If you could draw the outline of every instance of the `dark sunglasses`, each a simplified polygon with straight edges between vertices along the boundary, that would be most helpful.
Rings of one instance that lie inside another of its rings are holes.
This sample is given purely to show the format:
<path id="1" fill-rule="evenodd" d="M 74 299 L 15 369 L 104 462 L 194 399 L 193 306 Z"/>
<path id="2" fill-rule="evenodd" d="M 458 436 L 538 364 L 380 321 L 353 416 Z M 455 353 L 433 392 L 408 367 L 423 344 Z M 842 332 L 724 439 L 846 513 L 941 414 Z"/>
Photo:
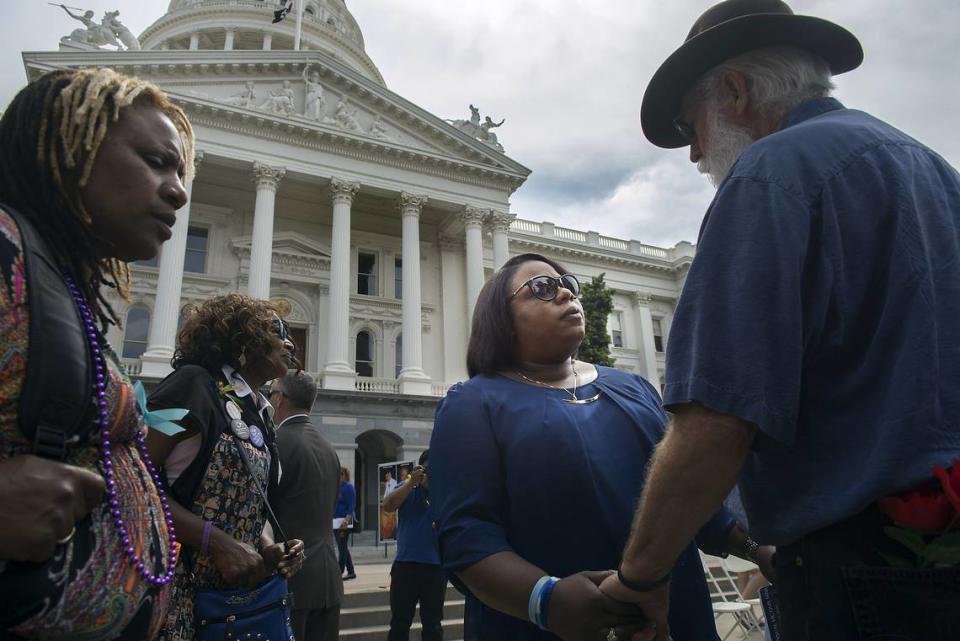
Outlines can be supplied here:
<path id="1" fill-rule="evenodd" d="M 697 137 L 696 131 L 692 124 L 685 120 L 679 117 L 673 119 L 673 123 L 674 127 L 677 132 L 688 144 L 692 144 L 696 141 Z"/>
<path id="2" fill-rule="evenodd" d="M 570 274 L 565 274 L 558 277 L 543 275 L 534 277 L 521 284 L 513 293 L 510 297 L 510 299 L 514 298 L 524 287 L 529 287 L 533 295 L 537 298 L 544 301 L 552 301 L 556 296 L 558 291 L 561 287 L 568 290 L 575 297 L 579 296 L 580 286 L 576 277 Z"/>
<path id="3" fill-rule="evenodd" d="M 289 327 L 286 322 L 277 316 L 274 316 L 271 321 L 272 330 L 281 340 L 292 342 L 289 332 Z"/>

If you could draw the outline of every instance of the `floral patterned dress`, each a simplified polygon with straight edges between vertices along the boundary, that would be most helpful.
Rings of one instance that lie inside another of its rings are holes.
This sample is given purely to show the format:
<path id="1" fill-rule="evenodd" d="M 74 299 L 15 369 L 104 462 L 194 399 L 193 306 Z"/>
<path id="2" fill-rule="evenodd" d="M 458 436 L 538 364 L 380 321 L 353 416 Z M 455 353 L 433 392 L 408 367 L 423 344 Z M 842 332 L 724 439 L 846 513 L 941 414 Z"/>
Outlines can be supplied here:
<path id="1" fill-rule="evenodd" d="M 170 590 L 149 585 L 131 564 L 116 529 L 106 500 L 76 525 L 76 534 L 65 544 L 58 546 L 52 559 L 43 564 L 7 562 L 0 573 L 0 600 L 3 604 L 3 621 L 11 634 L 28 639 L 85 641 L 107 639 L 142 640 L 155 638 L 165 617 Z M 135 435 L 145 428 L 129 379 L 121 370 L 114 355 L 105 349 L 109 375 L 106 394 L 111 423 L 112 461 L 122 517 L 134 533 L 134 548 L 154 574 L 169 567 L 171 551 L 167 542 L 167 529 L 157 490 L 136 445 Z M 11 217 L 0 209 L 0 439 L 0 457 L 7 458 L 32 452 L 31 443 L 19 430 L 17 410 L 29 352 L 28 340 L 29 324 L 28 295 L 20 232 Z M 66 462 L 101 474 L 98 446 L 94 441 L 70 450 Z M 51 382 L 51 395 L 56 393 L 56 382 Z"/>
<path id="2" fill-rule="evenodd" d="M 198 366 L 185 366 L 170 374 L 149 397 L 149 409 L 180 407 L 190 410 L 191 425 L 200 431 L 203 444 L 197 456 L 184 473 L 173 485 L 172 496 L 198 516 L 239 541 L 249 545 L 258 551 L 262 550 L 261 533 L 266 520 L 264 502 L 254 483 L 266 490 L 271 468 L 273 437 L 272 423 L 257 411 L 251 396 L 237 399 L 245 424 L 258 426 L 267 439 L 265 445 L 258 449 L 250 441 L 237 438 L 230 430 L 223 407 L 226 398 L 219 393 L 216 378 Z M 188 641 L 194 638 L 194 603 L 196 590 L 218 590 L 237 587 L 227 585 L 209 556 L 201 556 L 196 549 L 184 548 L 175 579 L 170 612 L 159 639 L 165 641 Z M 257 478 L 252 478 L 237 450 L 237 443 L 244 449 Z"/>

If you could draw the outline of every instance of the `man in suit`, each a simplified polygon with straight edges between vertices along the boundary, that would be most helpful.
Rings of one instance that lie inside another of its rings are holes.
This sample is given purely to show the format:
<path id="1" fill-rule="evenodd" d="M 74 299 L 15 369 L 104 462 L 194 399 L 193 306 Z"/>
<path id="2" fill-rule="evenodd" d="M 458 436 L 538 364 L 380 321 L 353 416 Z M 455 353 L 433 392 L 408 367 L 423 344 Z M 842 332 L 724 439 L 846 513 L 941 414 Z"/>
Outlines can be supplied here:
<path id="1" fill-rule="evenodd" d="M 285 532 L 304 541 L 306 559 L 300 572 L 289 581 L 294 597 L 292 623 L 297 641 L 334 641 L 338 638 L 340 606 L 343 595 L 343 586 L 333 540 L 332 521 L 339 488 L 340 466 L 338 458 L 332 446 L 311 423 L 309 414 L 317 395 L 316 382 L 304 372 L 291 370 L 281 378 L 274 381 L 269 399 L 275 410 L 274 419 L 277 426 L 277 444 L 282 472 L 276 499 L 271 499 L 279 521 Z"/>

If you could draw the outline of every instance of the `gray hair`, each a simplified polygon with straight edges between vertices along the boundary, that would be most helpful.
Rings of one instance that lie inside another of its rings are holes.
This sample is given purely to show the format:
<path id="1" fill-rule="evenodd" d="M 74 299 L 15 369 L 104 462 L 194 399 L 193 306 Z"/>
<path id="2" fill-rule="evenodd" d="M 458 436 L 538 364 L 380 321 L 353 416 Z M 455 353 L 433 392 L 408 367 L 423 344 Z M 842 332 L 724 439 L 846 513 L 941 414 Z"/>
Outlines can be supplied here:
<path id="1" fill-rule="evenodd" d="M 276 389 L 289 399 L 291 405 L 297 409 L 310 410 L 314 403 L 318 393 L 316 381 L 305 372 L 291 369 L 276 382 Z"/>
<path id="2" fill-rule="evenodd" d="M 745 76 L 749 85 L 751 100 L 756 110 L 764 114 L 781 118 L 805 101 L 811 99 L 829 96 L 834 88 L 831 71 L 827 62 L 818 56 L 802 49 L 788 46 L 781 46 L 753 50 L 725 61 L 704 74 L 687 93 L 687 99 L 700 100 L 708 98 L 720 98 L 723 93 L 723 75 L 733 70 Z"/>

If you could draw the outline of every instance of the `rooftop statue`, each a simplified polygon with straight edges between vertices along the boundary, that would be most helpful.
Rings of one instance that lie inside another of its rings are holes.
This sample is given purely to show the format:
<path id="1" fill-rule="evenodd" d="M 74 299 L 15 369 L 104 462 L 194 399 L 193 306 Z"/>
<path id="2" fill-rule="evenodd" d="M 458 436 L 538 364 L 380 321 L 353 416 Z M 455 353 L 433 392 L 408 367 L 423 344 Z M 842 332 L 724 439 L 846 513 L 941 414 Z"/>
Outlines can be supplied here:
<path id="1" fill-rule="evenodd" d="M 94 11 L 70 7 L 63 4 L 57 4 L 72 18 L 82 23 L 85 27 L 76 29 L 69 35 L 62 37 L 60 41 L 83 45 L 90 48 L 100 48 L 106 46 L 111 46 L 121 50 L 140 50 L 138 38 L 119 20 L 119 10 L 105 12 L 99 25 L 94 20 Z"/>
<path id="2" fill-rule="evenodd" d="M 493 121 L 488 115 L 481 124 L 480 109 L 472 104 L 469 105 L 470 114 L 470 120 L 465 120 L 461 119 L 447 120 L 452 126 L 472 137 L 491 146 L 499 151 L 503 152 L 503 148 L 498 141 L 496 134 L 489 130 L 500 126 L 506 121 L 503 119 L 498 123 Z"/>

